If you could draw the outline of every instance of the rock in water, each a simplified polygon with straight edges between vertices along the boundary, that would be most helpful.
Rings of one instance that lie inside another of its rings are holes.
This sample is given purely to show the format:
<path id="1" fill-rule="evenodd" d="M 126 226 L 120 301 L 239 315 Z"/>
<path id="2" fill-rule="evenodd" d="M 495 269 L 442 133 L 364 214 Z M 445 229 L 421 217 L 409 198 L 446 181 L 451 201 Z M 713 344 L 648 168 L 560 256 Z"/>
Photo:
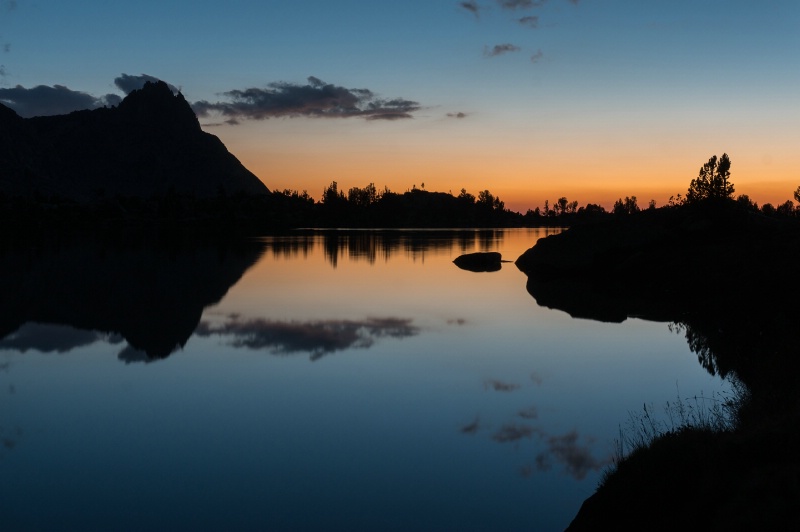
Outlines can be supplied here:
<path id="1" fill-rule="evenodd" d="M 499 271 L 501 268 L 501 254 L 498 252 L 477 252 L 462 255 L 458 257 L 453 261 L 459 268 L 470 271 L 477 272 L 488 272 Z"/>

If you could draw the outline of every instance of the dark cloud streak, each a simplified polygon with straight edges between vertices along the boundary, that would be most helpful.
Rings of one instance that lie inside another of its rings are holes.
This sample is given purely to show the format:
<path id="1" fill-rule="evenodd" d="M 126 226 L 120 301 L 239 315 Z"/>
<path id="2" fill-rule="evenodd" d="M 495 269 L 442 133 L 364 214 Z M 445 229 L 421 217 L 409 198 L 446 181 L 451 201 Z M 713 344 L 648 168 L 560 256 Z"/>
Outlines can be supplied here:
<path id="1" fill-rule="evenodd" d="M 348 118 L 360 117 L 370 120 L 392 120 L 412 118 L 412 113 L 420 109 L 420 105 L 416 102 L 400 98 L 388 99 L 380 99 L 369 89 L 351 89 L 326 83 L 312 75 L 305 85 L 282 82 L 269 83 L 265 88 L 250 88 L 242 90 L 233 90 L 222 93 L 228 101 L 215 102 L 199 101 L 192 105 L 198 116 L 206 117 L 217 113 L 227 118 L 229 123 L 243 119 L 261 120 L 280 117 Z"/>
<path id="2" fill-rule="evenodd" d="M 505 44 L 500 44 L 490 48 L 488 46 L 484 48 L 484 55 L 487 57 L 495 57 L 507 53 L 512 52 L 516 52 L 521 50 L 521 48 L 517 46 L 512 44 L 507 43 Z"/>
<path id="3" fill-rule="evenodd" d="M 480 8 L 475 0 L 470 0 L 468 1 L 463 1 L 458 4 L 460 7 L 472 13 L 477 17 L 479 17 Z"/>
<path id="4" fill-rule="evenodd" d="M 499 5 L 504 9 L 528 9 L 536 7 L 540 7 L 544 5 L 547 0 L 496 0 Z"/>
<path id="5" fill-rule="evenodd" d="M 16 111 L 21 117 L 28 117 L 67 114 L 74 111 L 89 109 L 118 104 L 121 99 L 118 95 L 110 94 L 97 98 L 85 92 L 71 90 L 67 87 L 62 85 L 47 86 L 41 85 L 28 89 L 18 85 L 12 88 L 0 89 L 0 102 Z"/>

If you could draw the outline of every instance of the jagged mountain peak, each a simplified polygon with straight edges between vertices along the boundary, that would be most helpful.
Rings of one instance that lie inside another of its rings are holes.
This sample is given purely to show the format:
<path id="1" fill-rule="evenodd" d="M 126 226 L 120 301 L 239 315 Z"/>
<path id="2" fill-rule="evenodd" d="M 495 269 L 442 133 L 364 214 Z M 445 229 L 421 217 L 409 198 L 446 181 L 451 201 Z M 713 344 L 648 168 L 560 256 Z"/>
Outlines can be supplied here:
<path id="1" fill-rule="evenodd" d="M 196 130 L 200 131 L 200 124 L 195 114 L 181 92 L 174 94 L 166 82 L 161 81 L 153 82 L 147 81 L 141 89 L 134 90 L 126 96 L 118 106 L 117 110 L 119 114 L 127 119 L 139 121 L 147 121 L 155 123 L 166 123 L 191 125 Z"/>
<path id="2" fill-rule="evenodd" d="M 64 115 L 21 118 L 12 110 L 0 105 L 0 192 L 13 196 L 54 196 L 85 203 L 99 197 L 132 196 L 146 198 L 158 197 L 170 191 L 195 197 L 208 197 L 224 193 L 268 194 L 268 188 L 230 153 L 217 137 L 203 131 L 193 110 L 181 93 L 174 94 L 166 82 L 148 82 L 140 89 L 132 91 L 117 107 L 80 111 Z"/>

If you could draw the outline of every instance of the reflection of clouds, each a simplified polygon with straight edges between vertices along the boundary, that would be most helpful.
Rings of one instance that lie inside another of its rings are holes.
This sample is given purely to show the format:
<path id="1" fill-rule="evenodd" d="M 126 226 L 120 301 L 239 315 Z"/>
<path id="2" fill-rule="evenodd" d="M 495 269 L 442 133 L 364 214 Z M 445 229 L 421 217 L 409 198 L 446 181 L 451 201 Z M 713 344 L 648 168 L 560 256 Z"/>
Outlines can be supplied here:
<path id="1" fill-rule="evenodd" d="M 10 362 L 2 362 L 4 363 L 0 363 L 0 371 L 6 372 L 7 373 L 10 367 Z M 2 345 L 1 341 L 0 344 L 1 345 Z"/>
<path id="2" fill-rule="evenodd" d="M 463 318 L 456 318 L 452 319 L 448 319 L 447 322 L 448 325 L 454 325 L 461 326 L 465 324 L 466 324 L 466 320 Z"/>
<path id="3" fill-rule="evenodd" d="M 504 424 L 492 437 L 493 440 L 501 443 L 505 443 L 517 441 L 523 438 L 530 438 L 538 430 L 533 427 L 525 425 L 509 424 Z"/>
<path id="4" fill-rule="evenodd" d="M 599 460 L 593 457 L 588 442 L 580 445 L 577 431 L 574 430 L 561 436 L 547 436 L 545 440 L 549 449 L 538 454 L 536 458 L 537 469 L 546 470 L 550 468 L 553 460 L 565 465 L 567 472 L 577 480 L 581 480 L 592 470 L 597 471 L 608 464 L 610 460 Z"/>
<path id="5" fill-rule="evenodd" d="M 128 345 L 120 351 L 117 356 L 118 360 L 122 361 L 126 364 L 137 363 L 141 362 L 146 363 L 154 362 L 156 359 L 149 357 L 145 351 L 139 350 Z"/>
<path id="6" fill-rule="evenodd" d="M 69 326 L 34 323 L 26 323 L 14 332 L 0 340 L 0 349 L 12 349 L 24 352 L 30 349 L 45 352 L 52 352 L 65 353 L 75 348 L 89 345 L 99 340 L 105 339 L 106 336 L 96 331 L 81 330 Z"/>
<path id="7" fill-rule="evenodd" d="M 478 416 L 473 421 L 465 425 L 460 428 L 460 432 L 467 434 L 473 434 L 477 433 L 480 425 Z"/>
<path id="8" fill-rule="evenodd" d="M 612 461 L 610 457 L 599 459 L 592 455 L 591 445 L 594 439 L 584 437 L 582 441 L 577 431 L 573 430 L 562 435 L 550 434 L 539 425 L 527 423 L 539 418 L 538 406 L 532 405 L 516 411 L 516 417 L 524 419 L 526 423 L 508 422 L 490 436 L 492 440 L 500 444 L 513 443 L 518 450 L 522 439 L 530 439 L 539 449 L 532 462 L 521 466 L 518 471 L 521 476 L 527 478 L 537 471 L 547 471 L 557 464 L 564 466 L 564 471 L 578 481 L 582 480 L 592 471 L 598 471 Z M 484 380 L 484 389 L 490 388 L 497 391 L 508 392 L 521 388 L 518 384 L 508 383 L 494 379 Z M 483 426 L 476 415 L 474 421 L 461 426 L 459 430 L 462 434 L 475 435 Z M 535 371 L 529 375 L 531 379 L 537 385 L 541 383 L 541 379 Z"/>
<path id="9" fill-rule="evenodd" d="M 493 379 L 489 379 L 484 382 L 484 387 L 493 389 L 495 391 L 508 392 L 513 391 L 521 387 L 520 385 L 513 383 L 507 383 L 497 380 Z"/>
<path id="10" fill-rule="evenodd" d="M 244 320 L 231 316 L 229 321 L 219 326 L 213 326 L 207 322 L 201 322 L 194 333 L 204 338 L 211 335 L 232 336 L 231 344 L 236 347 L 246 347 L 252 349 L 265 349 L 277 354 L 285 354 L 299 352 L 311 352 L 311 359 L 315 360 L 329 353 L 352 348 L 367 348 L 372 346 L 377 338 L 385 337 L 400 338 L 413 336 L 419 333 L 419 328 L 412 324 L 412 319 L 392 318 L 369 318 L 360 321 L 346 320 L 327 320 L 303 322 L 285 322 L 260 319 Z"/>
<path id="11" fill-rule="evenodd" d="M 542 383 L 542 377 L 535 371 L 530 374 L 530 378 L 533 383 L 539 387 Z"/>

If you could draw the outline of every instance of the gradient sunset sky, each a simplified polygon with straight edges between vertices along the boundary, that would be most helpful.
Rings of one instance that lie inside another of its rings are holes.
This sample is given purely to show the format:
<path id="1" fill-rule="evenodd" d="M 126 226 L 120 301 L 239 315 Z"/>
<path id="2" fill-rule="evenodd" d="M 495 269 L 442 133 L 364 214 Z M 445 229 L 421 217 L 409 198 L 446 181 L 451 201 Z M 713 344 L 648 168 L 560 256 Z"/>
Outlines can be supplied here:
<path id="1" fill-rule="evenodd" d="M 220 137 L 230 150 L 271 189 L 305 189 L 318 200 L 324 187 L 335 179 L 341 189 L 372 183 L 399 192 L 424 184 L 426 190 L 458 193 L 462 187 L 475 194 L 486 188 L 520 213 L 564 195 L 582 205 L 592 201 L 609 208 L 616 198 L 635 194 L 643 206 L 652 198 L 662 206 L 670 195 L 685 194 L 688 184 L 711 155 L 730 154 L 735 190 L 761 202 L 783 203 L 800 184 L 800 58 L 800 0 L 675 0 L 404 0 L 156 1 L 0 0 L 0 101 L 24 116 L 59 113 L 111 104 L 152 76 L 178 87 L 199 115 L 205 130 Z"/>

